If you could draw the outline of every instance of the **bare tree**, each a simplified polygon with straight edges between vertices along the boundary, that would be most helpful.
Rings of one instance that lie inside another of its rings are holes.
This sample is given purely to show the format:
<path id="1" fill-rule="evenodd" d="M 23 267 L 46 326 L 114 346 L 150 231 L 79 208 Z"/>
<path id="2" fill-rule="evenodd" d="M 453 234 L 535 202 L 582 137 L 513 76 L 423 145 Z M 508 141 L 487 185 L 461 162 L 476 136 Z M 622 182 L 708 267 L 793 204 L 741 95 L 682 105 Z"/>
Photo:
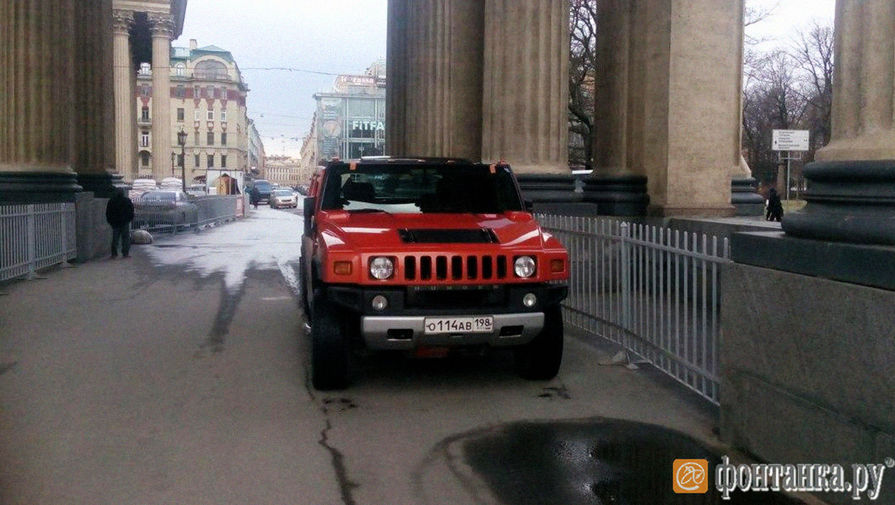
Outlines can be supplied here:
<path id="1" fill-rule="evenodd" d="M 591 163 L 594 129 L 594 89 L 596 66 L 596 42 L 597 0 L 570 0 L 570 50 L 569 73 L 569 160 L 571 164 L 585 165 Z"/>
<path id="2" fill-rule="evenodd" d="M 829 143 L 831 134 L 831 122 L 833 83 L 833 68 L 834 34 L 831 26 L 821 26 L 815 22 L 808 31 L 799 33 L 790 53 L 795 64 L 801 71 L 805 96 L 808 105 L 807 118 L 808 126 L 815 141 L 812 147 L 819 148 Z"/>

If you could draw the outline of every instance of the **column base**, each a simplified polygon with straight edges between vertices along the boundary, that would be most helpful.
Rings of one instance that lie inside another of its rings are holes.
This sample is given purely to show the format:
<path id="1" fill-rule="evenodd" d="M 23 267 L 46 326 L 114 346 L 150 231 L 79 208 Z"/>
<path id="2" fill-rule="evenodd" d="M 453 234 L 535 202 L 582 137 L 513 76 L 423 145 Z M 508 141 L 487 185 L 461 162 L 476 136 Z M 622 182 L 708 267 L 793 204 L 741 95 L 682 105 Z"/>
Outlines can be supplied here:
<path id="1" fill-rule="evenodd" d="M 675 207 L 669 206 L 651 205 L 648 209 L 648 215 L 658 217 L 731 217 L 735 215 L 735 209 L 733 206 L 725 207 Z"/>
<path id="2" fill-rule="evenodd" d="M 515 174 L 524 198 L 535 203 L 576 203 L 581 202 L 581 194 L 575 192 L 575 181 L 572 175 Z"/>
<path id="3" fill-rule="evenodd" d="M 35 172 L 0 172 L 0 203 L 33 203 L 74 202 L 76 194 L 84 189 L 77 183 L 77 174 L 73 173 Z"/>
<path id="4" fill-rule="evenodd" d="M 82 186 L 84 191 L 89 191 L 93 192 L 96 198 L 110 198 L 117 188 L 127 189 L 129 187 L 123 180 L 123 176 L 116 173 L 103 172 L 98 174 L 78 174 L 77 179 L 79 185 Z"/>
<path id="5" fill-rule="evenodd" d="M 649 196 L 647 192 L 647 176 L 627 174 L 619 175 L 601 175 L 591 176 L 584 179 L 583 194 L 583 201 L 594 204 L 597 209 L 597 215 L 618 216 L 642 216 L 646 215 L 649 202 Z"/>
<path id="6" fill-rule="evenodd" d="M 803 194 L 808 203 L 802 210 L 785 214 L 782 225 L 788 235 L 812 239 L 869 244 L 895 245 L 895 160 L 858 160 L 854 161 L 832 161 L 811 163 L 804 168 L 803 174 L 808 182 L 808 190 Z"/>
<path id="7" fill-rule="evenodd" d="M 731 203 L 735 208 L 735 216 L 752 216 L 765 214 L 765 198 L 756 192 L 757 183 L 756 179 L 749 177 L 734 177 L 731 181 Z"/>

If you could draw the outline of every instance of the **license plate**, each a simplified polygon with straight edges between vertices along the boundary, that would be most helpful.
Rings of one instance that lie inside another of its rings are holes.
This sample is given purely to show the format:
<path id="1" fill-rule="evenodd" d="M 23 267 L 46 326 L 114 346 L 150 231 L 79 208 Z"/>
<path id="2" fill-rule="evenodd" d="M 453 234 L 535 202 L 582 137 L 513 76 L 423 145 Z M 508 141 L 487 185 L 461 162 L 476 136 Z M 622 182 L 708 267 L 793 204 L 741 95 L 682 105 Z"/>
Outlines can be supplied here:
<path id="1" fill-rule="evenodd" d="M 489 333 L 493 332 L 493 316 L 479 316 L 477 317 L 438 317 L 425 319 L 425 334 L 449 334 L 472 333 Z"/>

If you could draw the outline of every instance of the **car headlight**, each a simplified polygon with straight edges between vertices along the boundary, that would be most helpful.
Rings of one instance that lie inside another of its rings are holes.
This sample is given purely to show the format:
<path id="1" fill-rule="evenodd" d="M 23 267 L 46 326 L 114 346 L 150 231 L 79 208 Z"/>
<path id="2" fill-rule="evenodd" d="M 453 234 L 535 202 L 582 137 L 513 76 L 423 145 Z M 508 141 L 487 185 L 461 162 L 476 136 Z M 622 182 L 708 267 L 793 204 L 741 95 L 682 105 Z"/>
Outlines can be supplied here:
<path id="1" fill-rule="evenodd" d="M 370 263 L 370 275 L 374 278 L 380 280 L 385 280 L 391 277 L 394 272 L 394 264 L 391 258 L 385 257 L 374 257 Z"/>
<path id="2" fill-rule="evenodd" d="M 536 266 L 535 260 L 529 256 L 520 256 L 515 259 L 514 266 L 514 271 L 516 276 L 522 278 L 528 278 L 535 274 Z"/>

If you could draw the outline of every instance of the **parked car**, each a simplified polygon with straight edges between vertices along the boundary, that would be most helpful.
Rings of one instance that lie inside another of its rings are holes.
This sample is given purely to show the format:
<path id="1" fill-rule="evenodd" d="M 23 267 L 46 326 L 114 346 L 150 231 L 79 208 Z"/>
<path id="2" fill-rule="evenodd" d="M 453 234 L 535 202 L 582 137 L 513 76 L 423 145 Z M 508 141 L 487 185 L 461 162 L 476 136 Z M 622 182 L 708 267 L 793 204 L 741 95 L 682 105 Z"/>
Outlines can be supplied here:
<path id="1" fill-rule="evenodd" d="M 206 188 L 204 184 L 194 184 L 187 187 L 187 194 L 197 197 L 205 196 L 207 193 Z"/>
<path id="2" fill-rule="evenodd" d="M 259 179 L 254 181 L 250 187 L 246 188 L 247 191 L 251 196 L 253 188 L 257 188 L 259 194 L 257 203 L 252 199 L 251 204 L 269 203 L 270 197 L 273 190 L 271 183 L 267 180 Z"/>
<path id="3" fill-rule="evenodd" d="M 560 303 L 568 294 L 568 255 L 561 243 L 536 222 L 508 165 L 473 163 L 460 159 L 364 159 L 348 162 L 333 161 L 313 176 L 308 197 L 304 200 L 305 218 L 301 258 L 301 288 L 311 322 L 311 378 L 315 389 L 343 389 L 349 384 L 352 349 L 404 351 L 421 355 L 475 346 L 515 350 L 516 369 L 525 379 L 548 380 L 558 374 L 563 352 L 563 324 Z"/>
<path id="4" fill-rule="evenodd" d="M 135 210 L 135 217 L 132 228 L 167 228 L 178 229 L 198 224 L 198 207 L 189 201 L 189 196 L 180 190 L 158 190 L 145 192 L 134 204 Z"/>
<path id="5" fill-rule="evenodd" d="M 286 207 L 293 208 L 297 207 L 297 198 L 294 192 L 290 189 L 278 189 L 273 191 L 270 197 L 270 204 L 271 208 L 279 208 Z"/>

